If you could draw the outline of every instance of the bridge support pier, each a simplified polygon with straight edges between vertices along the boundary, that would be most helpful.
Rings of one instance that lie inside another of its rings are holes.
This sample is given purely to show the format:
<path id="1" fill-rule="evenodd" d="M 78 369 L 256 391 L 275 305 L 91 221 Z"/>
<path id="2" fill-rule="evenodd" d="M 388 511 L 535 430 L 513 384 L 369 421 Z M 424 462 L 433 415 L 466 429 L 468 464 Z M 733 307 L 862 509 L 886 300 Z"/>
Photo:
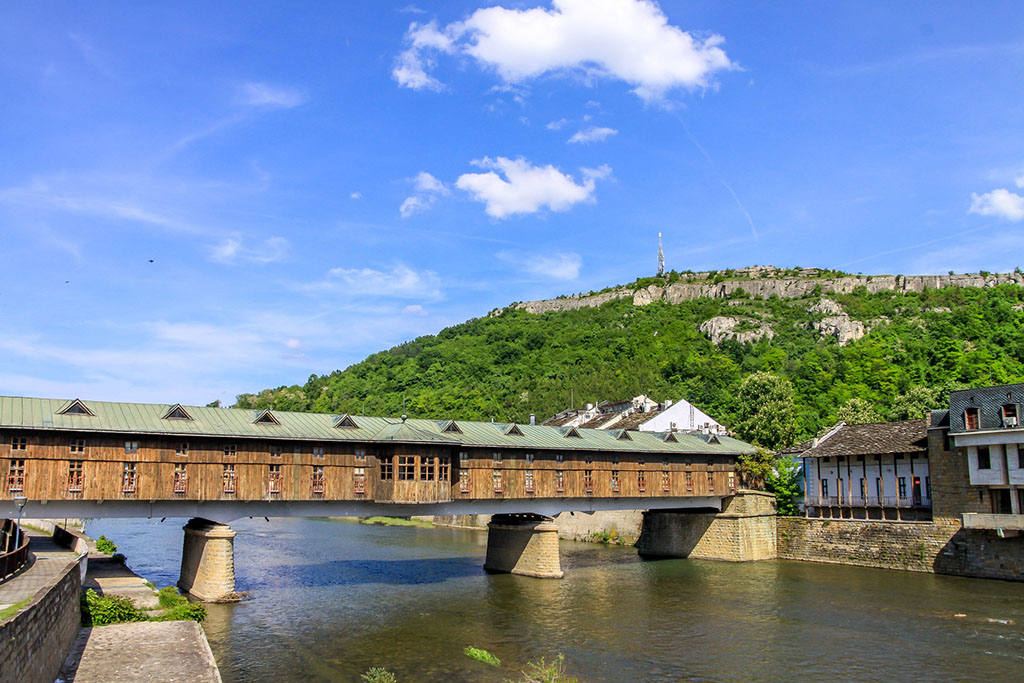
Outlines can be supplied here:
<path id="1" fill-rule="evenodd" d="M 184 591 L 205 602 L 229 602 L 238 601 L 239 597 L 235 590 L 234 572 L 233 541 L 236 534 L 229 526 L 200 518 L 192 518 L 184 527 L 184 540 L 180 575 L 178 586 Z"/>
<path id="2" fill-rule="evenodd" d="M 488 526 L 487 552 L 484 567 L 488 572 L 517 574 L 539 578 L 563 578 L 563 572 L 560 565 L 558 527 L 550 518 L 529 514 L 499 514 L 493 516 Z"/>

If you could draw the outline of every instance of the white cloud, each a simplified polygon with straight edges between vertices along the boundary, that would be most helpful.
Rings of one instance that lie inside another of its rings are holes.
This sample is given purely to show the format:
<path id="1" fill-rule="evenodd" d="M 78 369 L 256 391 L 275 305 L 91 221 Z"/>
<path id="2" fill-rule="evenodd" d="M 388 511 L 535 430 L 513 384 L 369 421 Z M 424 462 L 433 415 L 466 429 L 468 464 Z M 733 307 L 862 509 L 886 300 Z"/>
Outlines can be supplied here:
<path id="1" fill-rule="evenodd" d="M 309 292 L 333 292 L 352 295 L 369 295 L 375 297 L 434 300 L 441 297 L 441 283 L 437 273 L 430 270 L 416 271 L 403 264 L 397 264 L 389 270 L 380 270 L 369 268 L 334 268 L 329 271 L 326 278 L 317 282 L 298 285 L 298 289 Z"/>
<path id="2" fill-rule="evenodd" d="M 617 130 L 607 127 L 591 127 L 579 131 L 569 138 L 568 143 L 586 143 L 603 141 L 609 137 L 618 133 Z"/>
<path id="3" fill-rule="evenodd" d="M 362 194 L 357 191 L 355 192 L 350 193 L 350 198 L 354 200 L 357 200 L 362 198 Z"/>
<path id="4" fill-rule="evenodd" d="M 565 126 L 568 122 L 568 119 L 562 118 L 556 121 L 549 122 L 545 127 L 549 130 L 559 130 Z"/>
<path id="5" fill-rule="evenodd" d="M 415 193 L 405 199 L 399 207 L 399 211 L 402 218 L 407 218 L 413 215 L 427 210 L 437 201 L 438 196 L 448 196 L 450 192 L 443 182 L 427 172 L 420 172 L 413 180 Z"/>
<path id="6" fill-rule="evenodd" d="M 240 86 L 238 94 L 238 100 L 242 105 L 257 107 L 280 108 L 293 108 L 304 104 L 308 99 L 305 94 L 298 90 L 259 82 L 248 82 Z"/>
<path id="7" fill-rule="evenodd" d="M 1020 188 L 1024 188 L 1024 176 L 1020 176 L 1015 179 L 1015 183 L 1016 187 Z"/>
<path id="8" fill-rule="evenodd" d="M 426 311 L 422 305 L 416 304 L 406 305 L 402 310 L 402 312 L 407 315 L 426 315 Z"/>
<path id="9" fill-rule="evenodd" d="M 441 89 L 443 84 L 427 73 L 435 54 L 464 54 L 476 60 L 481 66 L 495 70 L 506 83 L 518 83 L 547 74 L 572 73 L 616 79 L 630 83 L 638 96 L 648 101 L 660 99 L 673 88 L 695 89 L 711 86 L 713 73 L 735 67 L 721 47 L 724 38 L 714 34 L 702 39 L 669 24 L 666 16 L 656 4 L 647 0 L 552 0 L 551 10 L 540 7 L 520 10 L 497 6 L 478 9 L 465 20 L 439 29 L 435 23 L 411 25 L 406 35 L 407 48 L 399 55 L 392 74 L 401 87 Z"/>
<path id="10" fill-rule="evenodd" d="M 298 350 L 301 346 L 301 340 L 294 338 L 289 338 L 283 342 L 286 347 L 293 350 Z"/>
<path id="11" fill-rule="evenodd" d="M 287 252 L 289 247 L 288 241 L 281 237 L 271 237 L 254 246 L 246 246 L 241 235 L 237 233 L 233 233 L 225 238 L 219 243 L 209 249 L 210 259 L 216 262 L 225 263 L 247 262 L 256 263 L 270 263 L 283 259 Z"/>
<path id="12" fill-rule="evenodd" d="M 500 252 L 498 258 L 514 265 L 526 272 L 555 280 L 577 280 L 582 264 L 582 257 L 576 253 L 559 253 L 547 254 Z"/>
<path id="13" fill-rule="evenodd" d="M 983 194 L 972 193 L 972 201 L 969 212 L 988 216 L 996 216 L 1015 222 L 1024 219 L 1024 197 L 1003 188 L 999 188 Z"/>
<path id="14" fill-rule="evenodd" d="M 485 173 L 469 173 L 461 175 L 456 182 L 456 187 L 472 194 L 475 199 L 484 203 L 486 214 L 496 218 L 503 218 L 520 213 L 534 213 L 545 207 L 553 211 L 565 211 L 581 201 L 592 201 L 596 180 L 608 176 L 612 171 L 607 165 L 594 169 L 582 169 L 583 182 L 578 184 L 571 176 L 564 174 L 552 165 L 534 166 L 521 157 L 515 160 L 499 157 L 493 160 L 486 158 L 472 162 L 481 168 L 493 169 Z"/>

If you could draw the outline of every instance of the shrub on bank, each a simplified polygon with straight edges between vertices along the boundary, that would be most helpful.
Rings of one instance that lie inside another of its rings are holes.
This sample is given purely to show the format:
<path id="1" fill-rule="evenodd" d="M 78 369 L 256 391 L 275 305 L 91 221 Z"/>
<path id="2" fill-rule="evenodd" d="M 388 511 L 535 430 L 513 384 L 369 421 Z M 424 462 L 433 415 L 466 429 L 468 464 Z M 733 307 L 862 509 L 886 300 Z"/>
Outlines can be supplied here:
<path id="1" fill-rule="evenodd" d="M 146 620 L 145 616 L 134 604 L 131 599 L 125 597 L 110 595 L 101 595 L 92 589 L 88 589 L 81 597 L 82 626 L 99 626 L 116 623 L 142 621 Z"/>
<path id="2" fill-rule="evenodd" d="M 115 553 L 117 549 L 117 545 L 103 535 L 102 534 L 96 542 L 96 547 L 99 552 L 109 555 Z"/>

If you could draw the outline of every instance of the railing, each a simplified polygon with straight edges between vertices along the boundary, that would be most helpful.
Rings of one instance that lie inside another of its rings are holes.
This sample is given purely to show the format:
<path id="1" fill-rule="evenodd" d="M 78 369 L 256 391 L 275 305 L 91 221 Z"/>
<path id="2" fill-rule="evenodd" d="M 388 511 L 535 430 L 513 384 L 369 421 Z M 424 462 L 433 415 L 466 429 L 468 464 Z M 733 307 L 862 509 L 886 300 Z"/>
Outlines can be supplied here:
<path id="1" fill-rule="evenodd" d="M 0 530 L 0 548 L 3 552 L 0 556 L 0 581 L 20 570 L 28 560 L 28 553 L 29 539 L 20 530 L 13 520 L 5 519 Z M 21 543 L 16 548 L 15 543 Z"/>
<path id="2" fill-rule="evenodd" d="M 895 496 L 871 497 L 866 497 L 855 496 L 851 497 L 843 496 L 806 496 L 805 501 L 805 506 L 826 507 L 868 507 L 905 508 L 922 507 L 922 501 L 916 502 L 909 498 L 899 498 Z"/>

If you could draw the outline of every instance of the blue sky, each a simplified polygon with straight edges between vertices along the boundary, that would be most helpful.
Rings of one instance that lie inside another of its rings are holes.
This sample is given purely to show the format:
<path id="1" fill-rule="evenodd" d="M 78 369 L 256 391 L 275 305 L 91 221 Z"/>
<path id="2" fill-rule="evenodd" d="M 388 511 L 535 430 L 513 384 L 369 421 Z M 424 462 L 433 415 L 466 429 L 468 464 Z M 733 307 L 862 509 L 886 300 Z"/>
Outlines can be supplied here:
<path id="1" fill-rule="evenodd" d="M 201 403 L 341 369 L 376 351 L 516 301 L 596 289 L 654 273 L 658 231 L 662 231 L 668 268 L 698 270 L 759 264 L 821 266 L 867 273 L 920 273 L 1011 270 L 1024 260 L 1024 4 L 1004 3 L 639 2 L 635 0 L 538 0 L 487 5 L 469 2 L 427 3 L 4 3 L 0 12 L 0 394 Z"/>

